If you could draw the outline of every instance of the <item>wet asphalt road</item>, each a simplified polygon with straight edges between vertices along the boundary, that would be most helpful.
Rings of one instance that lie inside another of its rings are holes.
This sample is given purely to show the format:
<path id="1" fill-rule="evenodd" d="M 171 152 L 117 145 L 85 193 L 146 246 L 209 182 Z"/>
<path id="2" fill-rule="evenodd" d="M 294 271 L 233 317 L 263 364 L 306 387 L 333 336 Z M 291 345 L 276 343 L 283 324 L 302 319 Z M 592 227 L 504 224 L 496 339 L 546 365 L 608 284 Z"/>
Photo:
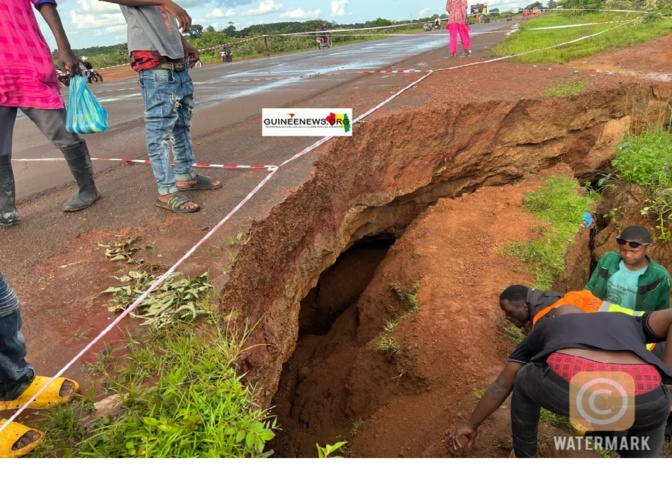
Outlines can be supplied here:
<path id="1" fill-rule="evenodd" d="M 196 86 L 196 106 L 191 135 L 196 140 L 259 116 L 263 107 L 285 107 L 319 94 L 335 86 L 362 77 L 355 71 L 386 69 L 418 54 L 448 46 L 449 39 L 446 30 L 390 38 L 336 47 L 329 50 L 317 50 L 219 65 L 214 65 L 192 70 L 192 78 Z M 108 112 L 110 127 L 105 133 L 85 136 L 93 157 L 132 158 L 146 158 L 143 116 L 144 108 L 138 84 L 134 78 L 110 83 L 96 84 L 92 88 Z M 64 162 L 19 162 L 14 164 L 18 201 L 70 183 L 72 178 Z M 61 157 L 59 152 L 44 138 L 30 121 L 20 116 L 15 127 L 13 153 L 14 159 Z M 201 163 L 241 164 L 274 164 L 278 159 L 258 159 L 242 145 L 238 145 L 226 159 L 198 158 Z M 509 24 L 493 23 L 472 26 L 471 37 L 490 32 L 503 30 Z M 219 83 L 209 84 L 214 81 L 305 76 L 314 75 L 310 79 L 294 79 L 261 82 Z M 96 172 L 112 167 L 116 163 L 94 162 Z M 353 72 L 340 75 L 332 75 L 340 72 Z M 402 64 L 395 68 L 406 69 Z M 63 95 L 67 103 L 67 92 Z M 417 65 L 418 70 L 426 69 Z"/>

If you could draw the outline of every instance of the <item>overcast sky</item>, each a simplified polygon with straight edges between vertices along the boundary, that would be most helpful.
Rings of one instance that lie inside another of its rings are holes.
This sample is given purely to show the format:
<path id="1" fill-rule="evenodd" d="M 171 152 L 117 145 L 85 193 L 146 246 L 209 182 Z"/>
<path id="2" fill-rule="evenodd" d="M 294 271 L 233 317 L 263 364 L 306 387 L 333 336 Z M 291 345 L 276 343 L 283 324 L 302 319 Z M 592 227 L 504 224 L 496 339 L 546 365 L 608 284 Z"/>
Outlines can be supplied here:
<path id="1" fill-rule="evenodd" d="M 218 29 L 226 28 L 231 21 L 239 29 L 253 24 L 295 20 L 299 21 L 319 18 L 342 23 L 369 21 L 381 17 L 394 20 L 422 17 L 445 12 L 445 0 L 175 0 L 187 10 L 196 24 L 211 25 Z M 73 48 L 109 45 L 126 41 L 124 20 L 117 5 L 97 0 L 58 0 L 60 14 Z M 489 8 L 515 6 L 525 6 L 533 1 L 501 0 L 496 3 L 489 2 Z M 55 48 L 54 40 L 48 28 L 37 13 L 44 34 L 50 45 Z"/>

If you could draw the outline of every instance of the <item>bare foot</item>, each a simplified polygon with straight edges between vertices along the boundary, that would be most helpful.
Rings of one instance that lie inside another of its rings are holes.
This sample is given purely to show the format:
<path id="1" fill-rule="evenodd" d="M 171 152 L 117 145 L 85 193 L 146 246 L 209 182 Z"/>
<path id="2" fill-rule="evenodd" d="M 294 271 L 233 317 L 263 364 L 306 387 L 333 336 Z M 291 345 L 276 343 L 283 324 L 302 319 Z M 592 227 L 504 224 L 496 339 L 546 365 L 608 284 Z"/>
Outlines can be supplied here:
<path id="1" fill-rule="evenodd" d="M 64 381 L 61 388 L 59 392 L 60 397 L 66 397 L 70 395 L 74 392 L 73 389 L 71 382 L 70 383 L 67 379 L 66 381 Z"/>
<path id="2" fill-rule="evenodd" d="M 200 208 L 198 204 L 192 201 L 190 201 L 179 206 L 180 209 L 193 209 Z M 171 196 L 178 194 L 179 193 L 173 193 L 166 195 L 159 195 L 158 199 L 163 203 L 167 203 Z M 181 186 L 180 181 L 176 185 Z M 193 183 L 196 183 L 195 178 Z M 192 185 L 191 184 L 186 185 Z M 190 182 L 192 181 L 187 181 Z"/>
<path id="3" fill-rule="evenodd" d="M 25 434 L 17 441 L 16 441 L 12 447 L 12 450 L 19 450 L 31 444 L 40 439 L 40 435 L 37 431 L 30 430 Z"/>
<path id="4" fill-rule="evenodd" d="M 176 184 L 179 187 L 186 187 L 194 185 L 196 185 L 198 180 L 196 176 L 194 179 L 187 181 L 177 181 Z M 218 186 L 222 182 L 218 181 L 214 181 L 214 179 L 212 182 L 213 186 Z"/>

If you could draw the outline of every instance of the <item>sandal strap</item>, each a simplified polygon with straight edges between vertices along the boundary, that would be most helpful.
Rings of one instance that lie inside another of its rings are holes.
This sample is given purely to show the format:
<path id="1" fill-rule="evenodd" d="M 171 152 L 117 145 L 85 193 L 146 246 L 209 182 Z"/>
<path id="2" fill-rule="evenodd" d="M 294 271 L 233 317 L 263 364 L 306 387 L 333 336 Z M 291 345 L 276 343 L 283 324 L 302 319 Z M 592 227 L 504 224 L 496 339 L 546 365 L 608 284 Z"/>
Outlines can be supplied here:
<path id="1" fill-rule="evenodd" d="M 166 203 L 172 210 L 175 210 L 186 203 L 194 202 L 193 200 L 181 194 L 176 194 L 171 196 Z"/>

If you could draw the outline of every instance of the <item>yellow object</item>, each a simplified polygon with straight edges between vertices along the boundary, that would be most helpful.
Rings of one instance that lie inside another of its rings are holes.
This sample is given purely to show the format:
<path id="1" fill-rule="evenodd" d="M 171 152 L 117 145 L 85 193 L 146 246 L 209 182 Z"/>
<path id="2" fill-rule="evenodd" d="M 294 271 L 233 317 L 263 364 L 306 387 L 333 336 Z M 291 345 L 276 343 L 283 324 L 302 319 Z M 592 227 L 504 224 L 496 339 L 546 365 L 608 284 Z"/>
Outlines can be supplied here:
<path id="1" fill-rule="evenodd" d="M 44 437 L 44 433 L 36 429 L 30 428 L 15 422 L 11 422 L 0 434 L 0 458 L 19 458 L 33 451 L 42 441 Z M 18 450 L 12 450 L 12 446 L 23 436 L 30 431 L 36 432 L 40 435 L 39 439 Z M 4 419 L 0 419 L 0 428 L 8 421 Z"/>
<path id="2" fill-rule="evenodd" d="M 43 409 L 66 403 L 70 400 L 72 396 L 79 391 L 79 385 L 76 381 L 64 378 L 58 378 L 37 398 L 27 407 L 34 409 Z M 37 376 L 25 391 L 16 399 L 9 401 L 0 401 L 0 410 L 11 410 L 20 408 L 30 400 L 51 378 L 39 376 Z M 63 383 L 67 380 L 71 385 L 71 393 L 61 398 L 60 393 Z"/>

